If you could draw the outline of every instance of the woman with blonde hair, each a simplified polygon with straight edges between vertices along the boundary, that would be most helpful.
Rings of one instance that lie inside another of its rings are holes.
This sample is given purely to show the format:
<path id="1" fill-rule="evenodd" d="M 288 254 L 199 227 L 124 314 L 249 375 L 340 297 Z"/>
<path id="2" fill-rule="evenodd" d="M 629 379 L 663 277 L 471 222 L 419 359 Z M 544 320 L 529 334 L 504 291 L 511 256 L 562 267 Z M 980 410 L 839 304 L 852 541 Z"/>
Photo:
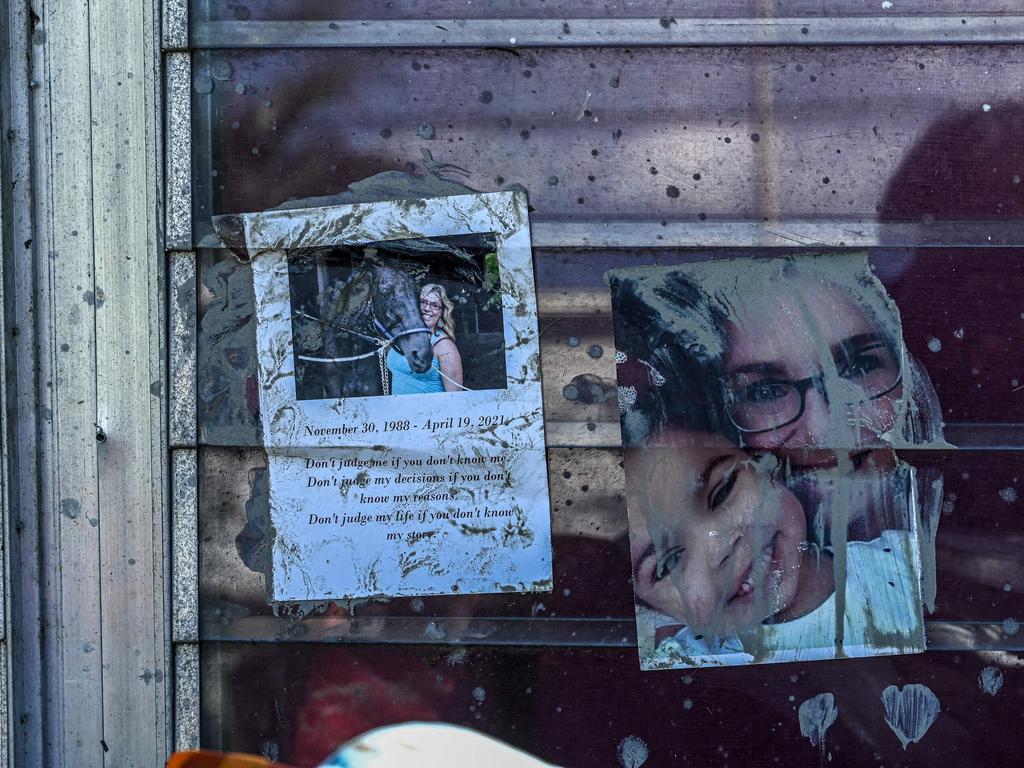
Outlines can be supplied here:
<path id="1" fill-rule="evenodd" d="M 464 391 L 461 356 L 455 342 L 454 306 L 442 285 L 430 283 L 423 286 L 420 295 L 420 311 L 424 323 L 431 333 L 433 360 L 431 367 L 423 373 L 417 373 L 410 368 L 404 356 L 391 347 L 387 355 L 387 363 L 392 379 L 391 395 Z"/>

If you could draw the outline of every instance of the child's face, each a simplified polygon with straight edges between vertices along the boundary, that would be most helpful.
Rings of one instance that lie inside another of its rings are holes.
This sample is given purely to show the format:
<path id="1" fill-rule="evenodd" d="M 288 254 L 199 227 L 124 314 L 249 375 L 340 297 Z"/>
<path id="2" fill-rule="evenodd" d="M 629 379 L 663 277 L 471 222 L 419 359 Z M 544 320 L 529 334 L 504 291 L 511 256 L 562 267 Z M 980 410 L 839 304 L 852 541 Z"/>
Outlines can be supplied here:
<path id="1" fill-rule="evenodd" d="M 730 328 L 726 372 L 734 400 L 733 410 L 739 426 L 755 432 L 743 435 L 744 445 L 770 450 L 785 456 L 792 466 L 807 468 L 837 465 L 837 450 L 849 452 L 856 468 L 870 455 L 866 449 L 884 445 L 882 437 L 897 421 L 897 403 L 902 398 L 901 351 L 890 341 L 899 329 L 882 327 L 869 309 L 842 287 L 807 277 L 796 277 L 780 285 L 780 291 L 751 298 Z M 800 411 L 800 397 L 784 382 L 797 382 L 818 376 L 814 384 L 806 387 Z"/>
<path id="2" fill-rule="evenodd" d="M 776 482 L 745 453 L 720 436 L 680 431 L 662 438 L 649 448 L 626 451 L 626 467 L 635 591 L 643 601 L 687 624 L 694 631 L 721 635 L 758 624 L 792 604 L 796 595 L 806 524 L 803 509 L 794 495 Z"/>

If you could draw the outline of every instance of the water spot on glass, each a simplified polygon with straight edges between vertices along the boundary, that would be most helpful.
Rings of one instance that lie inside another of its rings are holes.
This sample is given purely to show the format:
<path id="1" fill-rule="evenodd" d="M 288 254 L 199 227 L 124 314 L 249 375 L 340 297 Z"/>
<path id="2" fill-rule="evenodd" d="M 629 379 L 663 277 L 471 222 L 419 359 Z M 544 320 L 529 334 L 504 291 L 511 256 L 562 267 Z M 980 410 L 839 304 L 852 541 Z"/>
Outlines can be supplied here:
<path id="1" fill-rule="evenodd" d="M 990 666 L 984 668 L 979 675 L 978 681 L 979 687 L 982 691 L 990 695 L 995 696 L 1001 688 L 1003 684 L 1003 673 L 996 667 Z"/>
<path id="2" fill-rule="evenodd" d="M 1020 626 L 1019 622 L 1012 618 L 1007 618 L 1002 622 L 1001 626 L 1003 633 L 1007 636 L 1014 636 L 1019 632 Z"/>
<path id="3" fill-rule="evenodd" d="M 805 700 L 798 709 L 799 722 L 801 734 L 809 740 L 812 746 L 819 746 L 823 753 L 825 748 L 825 738 L 827 730 L 834 724 L 838 715 L 838 709 L 835 705 L 833 693 L 825 692 Z"/>
<path id="4" fill-rule="evenodd" d="M 197 74 L 193 79 L 193 87 L 196 92 L 204 95 L 212 92 L 214 88 L 214 82 L 212 78 L 204 74 Z"/>
<path id="5" fill-rule="evenodd" d="M 233 74 L 232 65 L 227 61 L 221 60 L 213 63 L 211 67 L 211 73 L 214 79 L 221 81 L 225 81 L 230 80 Z"/>
<path id="6" fill-rule="evenodd" d="M 640 738 L 633 736 L 628 736 L 619 743 L 618 750 L 618 758 L 622 768 L 640 768 L 647 760 L 649 756 L 649 751 L 645 742 Z"/>
<path id="7" fill-rule="evenodd" d="M 927 341 L 927 346 L 930 351 L 934 353 L 938 353 L 942 348 L 942 343 L 938 338 L 934 337 L 929 337 Z"/>
<path id="8" fill-rule="evenodd" d="M 885 720 L 896 735 L 905 750 L 910 743 L 920 741 L 934 722 L 941 710 L 940 703 L 938 699 L 928 686 L 915 682 L 898 689 L 895 685 L 888 686 L 882 693 Z"/>
<path id="9" fill-rule="evenodd" d="M 1007 503 L 1013 503 L 1017 501 L 1018 495 L 1016 489 L 1011 486 L 1007 486 L 999 491 L 999 495 L 1002 500 Z"/>
<path id="10" fill-rule="evenodd" d="M 432 140 L 435 136 L 435 131 L 434 126 L 428 123 L 422 123 L 417 128 L 416 133 L 419 138 L 426 140 Z"/>

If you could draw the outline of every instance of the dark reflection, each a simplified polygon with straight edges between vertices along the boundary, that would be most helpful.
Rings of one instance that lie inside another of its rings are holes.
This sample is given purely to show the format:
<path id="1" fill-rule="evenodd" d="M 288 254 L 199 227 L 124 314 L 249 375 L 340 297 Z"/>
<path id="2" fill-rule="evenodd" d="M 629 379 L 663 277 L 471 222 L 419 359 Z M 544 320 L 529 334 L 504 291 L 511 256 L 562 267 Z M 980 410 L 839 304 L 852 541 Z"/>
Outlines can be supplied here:
<path id="1" fill-rule="evenodd" d="M 986 112 L 979 105 L 972 109 L 951 109 L 932 123 L 904 156 L 888 184 L 878 207 L 882 246 L 872 256 L 873 265 L 902 309 L 906 341 L 917 356 L 926 360 L 944 408 L 945 422 L 1024 422 L 1024 403 L 1017 388 L 1024 382 L 1017 360 L 1019 340 L 1024 332 L 1024 314 L 1019 304 L 1020 250 L 1009 248 L 979 249 L 938 248 L 903 251 L 887 248 L 888 224 L 916 221 L 924 232 L 933 222 L 974 220 L 993 224 L 1024 218 L 1024 103 L 998 100 Z"/>
<path id="2" fill-rule="evenodd" d="M 1016 764 L 1006 713 L 1021 710 L 1024 693 L 1011 685 L 1013 669 L 1005 669 L 1006 682 L 995 697 L 981 692 L 977 677 L 994 659 L 970 652 L 779 665 L 646 673 L 639 671 L 634 650 L 567 648 L 491 648 L 476 646 L 254 646 L 209 643 L 203 647 L 205 685 L 236 703 L 233 716 L 217 705 L 225 700 L 204 695 L 203 744 L 274 755 L 297 766 L 311 766 L 353 735 L 378 726 L 410 720 L 453 722 L 489 734 L 557 766 L 614 766 L 624 739 L 643 740 L 650 756 L 643 766 L 815 765 L 822 754 L 799 732 L 798 707 L 821 692 L 832 692 L 839 716 L 825 734 L 825 764 L 988 767 Z M 882 692 L 890 683 L 899 686 L 925 681 L 943 708 L 920 742 L 904 750 L 883 717 Z"/>
<path id="3" fill-rule="evenodd" d="M 871 259 L 904 311 L 903 323 L 906 337 L 928 363 L 944 406 L 943 420 L 1013 424 L 1024 420 L 1019 388 L 1023 379 L 1016 364 L 1017 340 L 1024 331 L 1024 314 L 1018 304 L 1018 252 L 1014 249 L 917 249 L 909 253 L 887 249 L 888 223 L 916 222 L 922 230 L 940 221 L 976 221 L 997 223 L 1024 217 L 1024 103 L 1001 99 L 969 109 L 951 108 L 934 120 L 904 155 L 880 201 L 881 246 Z M 989 537 L 991 565 L 983 565 L 986 557 L 978 552 L 980 540 L 946 522 L 937 536 L 937 559 L 956 579 L 961 590 L 984 595 L 1011 584 L 1013 575 L 1001 583 L 996 563 L 1005 562 L 1002 536 Z M 1017 479 L 1008 484 L 996 469 L 990 480 L 963 470 L 959 479 L 978 485 L 969 494 L 950 492 L 941 511 L 956 518 L 974 508 L 977 498 L 1001 499 L 992 513 L 1015 503 Z M 937 477 L 938 468 L 924 471 L 922 477 Z M 937 524 L 938 510 L 933 510 L 932 521 Z M 1017 453 L 1006 462 L 1020 461 Z"/>

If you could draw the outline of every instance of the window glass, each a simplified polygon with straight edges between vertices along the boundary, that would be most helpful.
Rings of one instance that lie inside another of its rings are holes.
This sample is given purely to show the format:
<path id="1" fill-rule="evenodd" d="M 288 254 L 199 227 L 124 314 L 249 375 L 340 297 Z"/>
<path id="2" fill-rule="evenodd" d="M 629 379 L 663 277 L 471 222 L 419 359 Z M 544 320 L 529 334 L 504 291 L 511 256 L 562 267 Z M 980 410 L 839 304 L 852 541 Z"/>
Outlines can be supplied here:
<path id="1" fill-rule="evenodd" d="M 897 738 L 885 722 L 879 696 L 885 687 L 926 680 L 944 707 L 918 743 L 909 746 L 911 764 L 1005 765 L 1006 740 L 984 737 L 1004 715 L 1009 684 L 995 697 L 978 692 L 977 676 L 987 664 L 969 654 L 946 653 L 861 660 L 650 673 L 639 673 L 634 649 L 545 648 L 513 649 L 472 646 L 414 646 L 410 647 L 216 644 L 203 645 L 203 673 L 210 695 L 203 700 L 203 743 L 261 753 L 301 766 L 312 766 L 340 741 L 383 723 L 440 720 L 464 725 L 506 741 L 556 765 L 615 766 L 621 749 L 648 757 L 643 765 L 799 765 L 817 762 L 819 749 L 800 736 L 799 706 L 822 692 L 832 692 L 839 716 L 827 732 L 823 751 L 835 761 L 863 766 L 907 760 Z"/>
<path id="2" fill-rule="evenodd" d="M 799 705 L 829 691 L 839 710 L 820 757 L 858 764 L 1003 764 L 1013 738 L 991 725 L 1021 701 L 1018 689 L 996 685 L 1019 667 L 1024 585 L 1020 452 L 1024 419 L 1024 309 L 1017 296 L 1024 153 L 1020 50 L 1009 45 L 495 49 L 306 49 L 296 48 L 196 50 L 193 54 L 194 235 L 198 246 L 198 397 L 203 746 L 258 753 L 300 766 L 312 765 L 338 744 L 373 727 L 411 720 L 439 720 L 478 729 L 559 765 L 627 765 L 622 754 L 648 756 L 650 765 L 802 764 L 820 758 L 800 728 Z M 941 404 L 948 448 L 900 451 L 898 456 L 941 484 L 934 548 L 935 611 L 925 615 L 930 651 L 925 655 L 641 674 L 637 656 L 608 269 L 794 253 L 846 253 L 862 250 L 898 308 L 907 350 L 927 370 Z M 554 550 L 554 589 L 550 593 L 387 599 L 336 604 L 269 606 L 266 599 L 265 457 L 259 425 L 251 269 L 219 246 L 210 222 L 213 215 L 261 210 L 303 197 L 337 202 L 514 188 L 527 191 L 531 208 Z M 367 19 L 546 18 L 580 18 L 795 17 L 1016 13 L 1012 0 L 936 0 L 879 4 L 809 0 L 690 2 L 313 3 L 216 0 L 196 5 L 192 23 Z M 941 702 L 942 714 L 906 753 L 884 718 L 883 690 L 926 683 Z M 607 245 L 608 233 L 621 233 L 633 246 Z"/>
<path id="3" fill-rule="evenodd" d="M 426 0 L 401 0 L 383 3 L 366 0 L 319 2 L 312 3 L 306 0 L 204 0 L 193 4 L 197 15 L 208 12 L 210 19 L 222 21 L 384 19 L 539 18 L 687 18 L 827 16 L 835 17 L 880 15 L 886 12 L 901 16 L 953 14 L 984 14 L 1009 13 L 1018 10 L 1012 0 L 910 0 L 886 7 L 880 3 L 867 5 L 859 0 L 773 0 L 717 0 L 712 4 L 698 0 L 625 0 L 621 3 L 602 0 L 579 0 L 572 2 L 537 0 Z"/>
<path id="4" fill-rule="evenodd" d="M 700 221 L 785 219 L 920 220 L 925 217 L 1002 219 L 1019 214 L 1020 106 L 1015 100 L 1024 69 L 1014 47 L 912 47 L 473 50 L 303 50 L 219 51 L 195 56 L 194 86 L 197 149 L 196 234 L 210 235 L 210 214 L 261 210 L 294 198 L 336 194 L 355 181 L 386 171 L 440 175 L 482 192 L 521 184 L 529 193 L 535 221 L 624 219 Z"/>

